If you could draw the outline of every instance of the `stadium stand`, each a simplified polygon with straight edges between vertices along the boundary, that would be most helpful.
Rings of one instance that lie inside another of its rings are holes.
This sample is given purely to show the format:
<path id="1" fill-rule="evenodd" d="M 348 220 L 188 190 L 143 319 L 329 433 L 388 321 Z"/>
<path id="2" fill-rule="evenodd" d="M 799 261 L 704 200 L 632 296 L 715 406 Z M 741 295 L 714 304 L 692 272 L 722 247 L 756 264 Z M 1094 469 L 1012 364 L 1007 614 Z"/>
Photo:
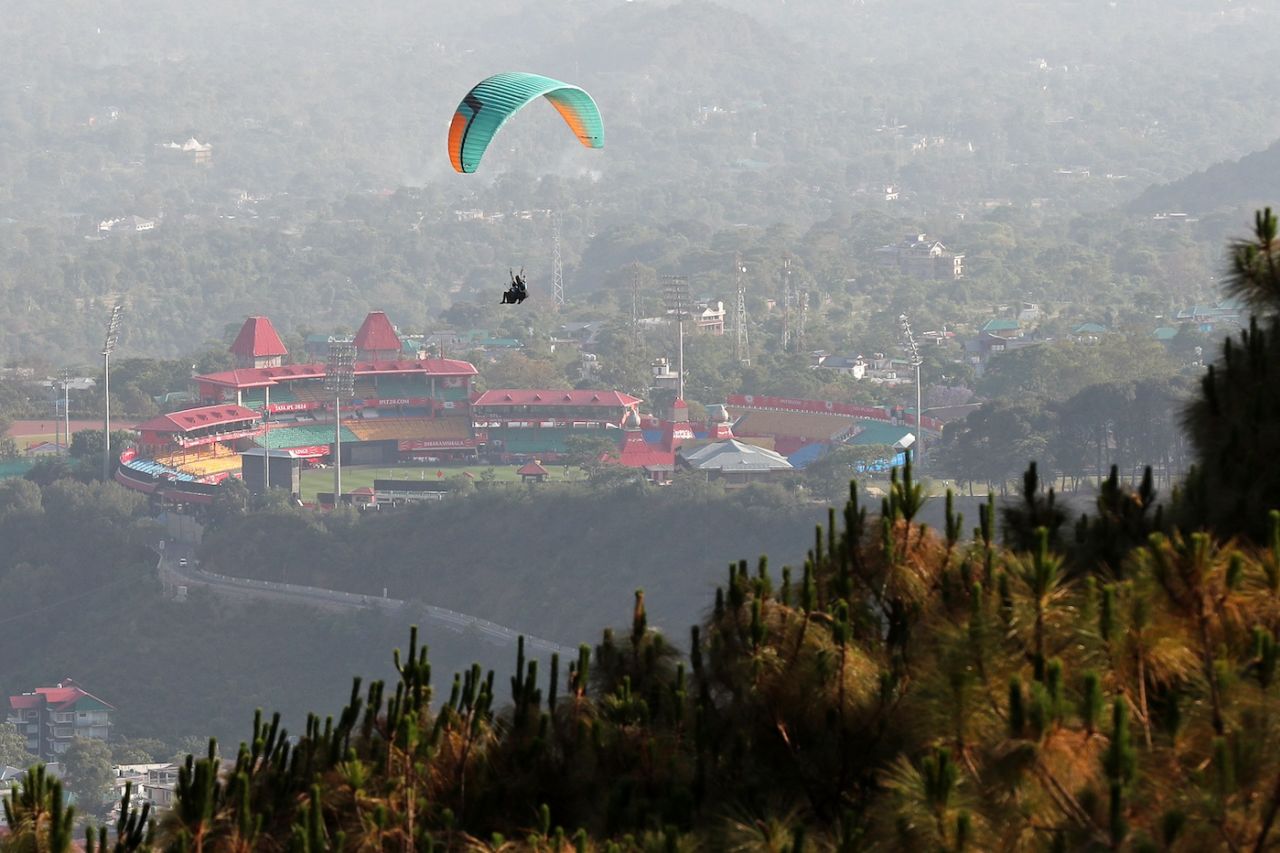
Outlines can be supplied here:
<path id="1" fill-rule="evenodd" d="M 270 399 L 273 404 L 295 402 L 297 398 L 291 386 L 285 385 L 278 385 L 271 388 Z M 245 407 L 255 408 L 260 407 L 265 401 L 265 390 L 261 388 L 243 390 L 241 395 L 242 403 Z"/>
<path id="2" fill-rule="evenodd" d="M 351 430 L 361 441 L 392 440 L 416 440 L 466 439 L 471 437 L 470 422 L 464 418 L 417 419 L 389 418 L 370 422 L 353 421 L 350 425 Z"/>
<path id="3" fill-rule="evenodd" d="M 370 399 L 395 399 L 426 398 L 431 396 L 429 383 L 421 377 L 378 377 L 376 385 L 376 393 L 368 395 Z"/>
<path id="4" fill-rule="evenodd" d="M 832 440 L 853 428 L 857 422 L 848 415 L 797 412 L 757 411 L 747 410 L 732 428 L 736 435 L 761 435 L 784 436 L 803 439 L 807 442 Z"/>
<path id="5" fill-rule="evenodd" d="M 239 471 L 241 466 L 238 452 L 225 444 L 218 443 L 207 449 L 201 447 L 201 452 L 184 454 L 177 452 L 156 457 L 155 461 L 160 464 L 179 471 L 185 472 L 197 477 L 205 477 L 218 474 Z"/>
<path id="6" fill-rule="evenodd" d="M 513 454 L 544 453 L 567 453 L 566 440 L 574 433 L 598 435 L 604 432 L 600 430 L 574 430 L 566 428 L 508 429 L 489 429 L 488 437 L 491 445 L 495 440 L 502 441 L 505 452 Z"/>
<path id="7" fill-rule="evenodd" d="M 272 449 L 282 449 L 332 444 L 334 437 L 334 429 L 332 424 L 317 424 L 313 425 L 284 427 L 270 430 L 268 441 Z M 342 441 L 359 441 L 360 439 L 344 424 L 341 430 Z"/>
<path id="8" fill-rule="evenodd" d="M 139 458 L 134 458 L 123 465 L 130 469 L 152 477 L 162 477 L 167 476 L 177 480 L 193 482 L 197 479 L 194 475 L 174 469 L 151 460 Z"/>

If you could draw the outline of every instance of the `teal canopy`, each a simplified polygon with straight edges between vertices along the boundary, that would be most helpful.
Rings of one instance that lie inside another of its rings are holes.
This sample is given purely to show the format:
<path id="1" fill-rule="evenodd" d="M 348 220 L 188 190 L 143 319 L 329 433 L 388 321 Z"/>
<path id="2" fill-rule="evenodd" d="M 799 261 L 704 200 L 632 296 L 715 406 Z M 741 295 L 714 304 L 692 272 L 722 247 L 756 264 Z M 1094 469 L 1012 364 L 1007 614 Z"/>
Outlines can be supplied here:
<path id="1" fill-rule="evenodd" d="M 508 72 L 489 77 L 477 84 L 464 98 L 457 108 L 450 127 L 448 143 L 450 159 L 455 170 L 461 173 L 471 173 L 475 171 L 494 135 L 516 112 L 535 99 L 545 97 L 559 113 L 583 145 L 590 148 L 602 148 L 604 144 L 603 123 L 596 104 L 589 94 L 579 87 L 539 75 L 521 72 Z"/>

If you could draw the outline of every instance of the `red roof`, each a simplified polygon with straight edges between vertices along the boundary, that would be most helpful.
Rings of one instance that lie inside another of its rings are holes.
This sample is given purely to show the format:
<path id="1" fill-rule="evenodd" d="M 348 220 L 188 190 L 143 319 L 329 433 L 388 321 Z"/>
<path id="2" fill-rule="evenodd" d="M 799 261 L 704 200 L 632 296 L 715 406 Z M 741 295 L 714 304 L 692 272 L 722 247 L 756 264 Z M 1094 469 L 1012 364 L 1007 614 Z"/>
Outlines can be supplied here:
<path id="1" fill-rule="evenodd" d="M 525 476 L 548 475 L 548 471 L 536 460 L 527 463 L 517 471 L 517 475 Z"/>
<path id="2" fill-rule="evenodd" d="M 640 430 L 625 430 L 620 452 L 616 459 L 616 463 L 625 467 L 640 468 L 659 466 L 673 466 L 675 461 L 675 455 L 673 451 L 649 444 L 645 441 Z"/>
<path id="3" fill-rule="evenodd" d="M 378 351 L 400 351 L 402 344 L 385 312 L 379 311 L 372 311 L 367 315 L 355 337 L 354 342 L 358 350 L 363 352 Z"/>
<path id="4" fill-rule="evenodd" d="M 135 429 L 142 431 L 169 432 L 186 432 L 239 421 L 260 419 L 260 414 L 242 406 L 227 404 L 220 404 L 190 409 L 157 416 L 137 425 Z"/>
<path id="5" fill-rule="evenodd" d="M 515 405 L 557 407 L 628 407 L 643 402 L 639 399 L 618 391 L 564 390 L 525 389 L 499 389 L 484 392 L 473 402 L 473 406 L 511 406 Z"/>
<path id="6" fill-rule="evenodd" d="M 246 319 L 230 349 L 231 354 L 243 357 L 252 358 L 282 356 L 286 355 L 287 351 L 268 318 L 264 316 L 251 316 Z"/>
<path id="7" fill-rule="evenodd" d="M 38 688 L 32 693 L 9 697 L 10 706 L 16 710 L 23 710 L 41 707 L 42 701 L 55 708 L 72 705 L 82 698 L 87 697 L 93 699 L 114 711 L 114 707 L 76 685 L 71 684 L 67 686 L 47 687 Z"/>
<path id="8" fill-rule="evenodd" d="M 326 372 L 326 364 L 318 363 L 287 365 L 275 367 L 235 369 L 196 376 L 196 381 L 240 389 L 268 386 L 290 381 L 323 379 Z M 458 376 L 475 375 L 479 372 L 469 362 L 451 359 L 425 359 L 427 360 L 365 361 L 355 363 L 355 376 L 396 374 L 407 375 L 414 374 L 442 376 Z"/>

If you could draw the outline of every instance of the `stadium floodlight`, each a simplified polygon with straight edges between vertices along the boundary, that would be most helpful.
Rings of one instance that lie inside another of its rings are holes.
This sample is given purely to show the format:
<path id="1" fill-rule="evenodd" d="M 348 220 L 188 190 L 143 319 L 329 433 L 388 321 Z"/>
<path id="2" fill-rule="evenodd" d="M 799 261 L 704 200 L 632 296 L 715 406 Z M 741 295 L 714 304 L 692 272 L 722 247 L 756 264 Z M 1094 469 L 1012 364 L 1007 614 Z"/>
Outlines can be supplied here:
<path id="1" fill-rule="evenodd" d="M 914 444 L 917 468 L 921 465 L 924 445 L 922 439 L 922 411 L 921 365 L 923 361 L 911 328 L 908 316 L 904 313 L 899 316 L 899 322 L 910 355 L 909 362 L 915 369 L 916 401 L 916 439 Z"/>
<path id="2" fill-rule="evenodd" d="M 110 398 L 109 369 L 110 357 L 114 350 L 119 338 L 124 303 L 117 301 L 112 309 L 108 323 L 102 351 L 104 362 L 104 438 L 103 461 L 103 481 L 110 479 Z"/>
<path id="3" fill-rule="evenodd" d="M 342 400 L 351 398 L 354 394 L 354 381 L 356 348 L 351 340 L 330 338 L 328 358 L 325 379 L 325 390 L 334 395 L 335 435 L 333 460 L 334 466 L 334 507 L 338 507 L 341 495 L 341 419 L 340 412 Z"/>
<path id="4" fill-rule="evenodd" d="M 689 312 L 689 292 L 687 275 L 664 275 L 662 280 L 664 300 L 667 312 L 674 315 L 677 321 L 678 333 L 678 355 L 677 362 L 678 384 L 678 399 L 684 400 L 683 335 L 683 323 Z"/>

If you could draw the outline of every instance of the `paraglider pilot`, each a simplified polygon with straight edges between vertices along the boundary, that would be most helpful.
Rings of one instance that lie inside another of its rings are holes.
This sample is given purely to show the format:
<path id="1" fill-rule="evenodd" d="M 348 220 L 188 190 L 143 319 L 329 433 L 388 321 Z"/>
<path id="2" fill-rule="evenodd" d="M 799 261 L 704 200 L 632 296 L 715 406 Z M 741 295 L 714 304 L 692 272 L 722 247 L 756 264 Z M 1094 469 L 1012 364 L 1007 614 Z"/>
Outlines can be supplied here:
<path id="1" fill-rule="evenodd" d="M 509 268 L 509 274 L 511 277 L 511 283 L 509 289 L 504 293 L 500 304 L 521 304 L 527 297 L 527 288 L 522 269 L 520 274 L 514 274 Z"/>

